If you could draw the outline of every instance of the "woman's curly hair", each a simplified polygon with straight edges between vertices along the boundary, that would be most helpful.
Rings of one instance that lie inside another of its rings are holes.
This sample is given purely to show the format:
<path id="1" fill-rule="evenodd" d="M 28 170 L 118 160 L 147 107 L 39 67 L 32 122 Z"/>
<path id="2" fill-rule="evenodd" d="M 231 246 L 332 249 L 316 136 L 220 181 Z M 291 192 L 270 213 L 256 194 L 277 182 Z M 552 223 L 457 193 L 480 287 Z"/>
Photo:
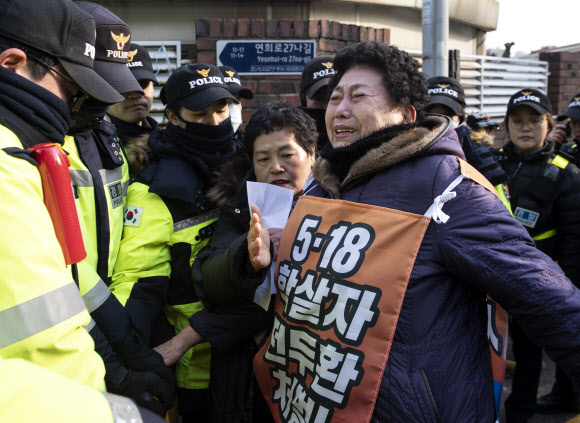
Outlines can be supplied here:
<path id="1" fill-rule="evenodd" d="M 391 45 L 374 41 L 368 41 L 352 45 L 344 48 L 338 52 L 334 59 L 333 67 L 336 72 L 330 83 L 329 88 L 331 93 L 345 73 L 350 69 L 359 65 L 367 65 L 376 69 L 383 73 L 383 83 L 392 101 L 399 107 L 414 106 L 417 113 L 417 120 L 423 120 L 424 111 L 429 99 L 424 76 L 419 70 L 419 63 L 406 52 Z"/>

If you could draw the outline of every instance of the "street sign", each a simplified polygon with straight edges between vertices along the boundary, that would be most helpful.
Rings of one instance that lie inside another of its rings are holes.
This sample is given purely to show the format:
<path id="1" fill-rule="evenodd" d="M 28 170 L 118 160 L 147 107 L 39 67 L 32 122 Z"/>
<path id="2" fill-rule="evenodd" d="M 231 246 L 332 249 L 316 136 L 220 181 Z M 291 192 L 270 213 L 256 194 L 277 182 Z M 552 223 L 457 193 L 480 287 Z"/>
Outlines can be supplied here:
<path id="1" fill-rule="evenodd" d="M 216 47 L 218 66 L 226 65 L 232 67 L 241 75 L 297 75 L 301 74 L 306 63 L 316 56 L 316 42 L 311 40 L 246 40 L 242 41 L 234 40 L 219 40 Z"/>

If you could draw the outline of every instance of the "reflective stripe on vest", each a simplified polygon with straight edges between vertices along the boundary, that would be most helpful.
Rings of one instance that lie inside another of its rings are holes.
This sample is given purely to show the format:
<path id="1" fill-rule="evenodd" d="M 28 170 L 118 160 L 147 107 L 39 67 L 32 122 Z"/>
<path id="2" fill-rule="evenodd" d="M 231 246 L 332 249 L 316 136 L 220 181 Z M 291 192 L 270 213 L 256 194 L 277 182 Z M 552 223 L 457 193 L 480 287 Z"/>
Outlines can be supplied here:
<path id="1" fill-rule="evenodd" d="M 552 164 L 562 169 L 566 168 L 566 167 L 569 163 L 569 161 L 563 157 L 559 155 L 557 155 L 552 159 L 551 164 Z"/>
<path id="2" fill-rule="evenodd" d="M 499 197 L 502 202 L 506 207 L 513 217 L 513 213 L 511 209 L 511 205 L 508 196 L 506 192 L 506 188 L 508 188 L 503 184 L 499 184 L 495 186 L 495 188 Z"/>
<path id="3" fill-rule="evenodd" d="M 107 185 L 113 182 L 116 182 L 121 181 L 122 177 L 122 168 L 121 166 L 114 169 L 99 169 L 99 172 L 103 181 L 104 185 Z"/>
<path id="4" fill-rule="evenodd" d="M 101 278 L 95 285 L 87 292 L 82 296 L 84 302 L 90 314 L 91 313 L 102 305 L 106 300 L 112 293 Z"/>
<path id="5" fill-rule="evenodd" d="M 127 195 L 128 190 L 128 186 L 129 186 L 131 181 L 129 180 L 125 180 L 127 181 L 122 182 L 123 196 L 124 197 L 128 196 Z"/>
<path id="6" fill-rule="evenodd" d="M 96 326 L 96 322 L 91 318 L 89 324 L 84 327 L 87 332 L 90 333 L 91 330 Z"/>
<path id="7" fill-rule="evenodd" d="M 103 392 L 103 394 L 108 402 L 112 413 L 114 423 L 142 423 L 143 421 L 140 413 L 135 403 L 131 399 L 109 393 Z"/>
<path id="8" fill-rule="evenodd" d="M 70 169 L 69 171 L 73 185 L 80 187 L 93 187 L 94 185 L 92 177 L 89 171 L 81 170 L 76 170 Z"/>
<path id="9" fill-rule="evenodd" d="M 57 325 L 81 313 L 86 308 L 80 296 L 76 284 L 70 283 L 64 286 L 0 312 L 0 349 L 16 343 Z"/>
<path id="10" fill-rule="evenodd" d="M 556 235 L 557 233 L 557 229 L 552 229 L 540 234 L 533 237 L 534 240 L 539 241 L 537 240 L 542 240 L 550 238 Z"/>
<path id="11" fill-rule="evenodd" d="M 174 223 L 174 233 L 187 229 L 219 217 L 219 208 L 208 212 L 204 214 L 196 216 Z"/>

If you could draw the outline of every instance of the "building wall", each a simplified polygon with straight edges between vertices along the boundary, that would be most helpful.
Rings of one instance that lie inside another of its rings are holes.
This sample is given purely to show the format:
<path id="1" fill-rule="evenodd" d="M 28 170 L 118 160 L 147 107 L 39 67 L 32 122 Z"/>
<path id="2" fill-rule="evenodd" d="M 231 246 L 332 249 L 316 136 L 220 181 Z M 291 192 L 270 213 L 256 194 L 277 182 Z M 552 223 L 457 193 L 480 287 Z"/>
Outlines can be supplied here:
<path id="1" fill-rule="evenodd" d="M 540 53 L 539 59 L 548 62 L 548 69 L 550 73 L 548 81 L 548 96 L 552 104 L 554 114 L 561 114 L 566 110 L 573 96 L 580 91 L 580 52 L 548 52 L 546 53 Z"/>
<path id="2" fill-rule="evenodd" d="M 235 19 L 214 19 L 197 19 L 196 24 L 196 46 L 190 51 L 190 58 L 195 61 L 216 64 L 216 41 L 223 39 L 305 39 L 316 41 L 316 52 L 318 56 L 325 55 L 333 55 L 345 46 L 366 40 L 389 42 L 390 36 L 389 29 L 343 24 L 335 21 L 321 20 L 291 20 L 287 19 L 271 20 L 239 18 Z M 250 100 L 242 100 L 244 108 L 242 115 L 244 122 L 247 122 L 255 110 L 266 103 L 278 100 L 285 101 L 295 105 L 299 105 L 300 75 L 241 75 L 242 85 L 252 90 L 256 96 Z"/>
<path id="3" fill-rule="evenodd" d="M 270 8 L 266 0 L 245 1 L 233 0 L 206 2 L 175 0 L 126 0 L 122 1 L 106 0 L 97 0 L 97 2 L 109 8 L 131 27 L 134 39 L 143 41 L 176 40 L 188 44 L 195 42 L 195 19 L 225 18 L 325 20 L 357 25 L 391 29 L 391 42 L 403 49 L 422 50 L 422 34 L 420 1 L 415 0 L 363 1 L 357 3 L 346 1 L 270 1 Z M 485 47 L 481 41 L 483 31 L 475 26 L 451 19 L 448 49 L 458 49 L 464 54 L 482 54 Z M 450 0 L 450 13 L 452 17 L 465 8 L 477 11 L 477 6 L 485 3 L 494 4 L 496 0 Z M 400 4 L 405 6 L 391 5 Z"/>

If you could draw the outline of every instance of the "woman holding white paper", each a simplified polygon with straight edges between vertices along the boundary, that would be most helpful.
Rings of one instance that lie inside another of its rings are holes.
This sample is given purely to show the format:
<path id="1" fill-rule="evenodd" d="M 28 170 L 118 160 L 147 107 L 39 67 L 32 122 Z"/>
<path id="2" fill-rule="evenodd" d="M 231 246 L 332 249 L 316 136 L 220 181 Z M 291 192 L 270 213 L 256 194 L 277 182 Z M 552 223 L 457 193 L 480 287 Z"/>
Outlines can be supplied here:
<path id="1" fill-rule="evenodd" d="M 271 327 L 273 315 L 254 302 L 255 291 L 262 284 L 268 269 L 255 269 L 250 262 L 246 237 L 249 229 L 250 212 L 248 205 L 247 182 L 259 182 L 292 189 L 295 202 L 307 184 L 315 158 L 317 135 L 314 121 L 298 108 L 286 103 L 277 102 L 264 105 L 251 118 L 246 128 L 244 140 L 244 152 L 219 171 L 219 179 L 207 195 L 220 207 L 220 216 L 209 244 L 199 252 L 191 270 L 196 292 L 206 308 L 190 317 L 191 326 L 159 349 L 168 365 L 178 359 L 180 353 L 205 338 L 212 346 L 211 376 L 210 381 L 212 421 L 221 423 L 246 421 L 265 422 L 272 421 L 269 411 L 260 394 L 253 382 L 252 360 L 257 347 L 253 336 Z M 281 228 L 271 230 L 272 238 L 281 233 Z"/>

